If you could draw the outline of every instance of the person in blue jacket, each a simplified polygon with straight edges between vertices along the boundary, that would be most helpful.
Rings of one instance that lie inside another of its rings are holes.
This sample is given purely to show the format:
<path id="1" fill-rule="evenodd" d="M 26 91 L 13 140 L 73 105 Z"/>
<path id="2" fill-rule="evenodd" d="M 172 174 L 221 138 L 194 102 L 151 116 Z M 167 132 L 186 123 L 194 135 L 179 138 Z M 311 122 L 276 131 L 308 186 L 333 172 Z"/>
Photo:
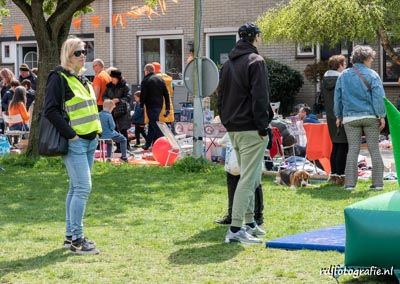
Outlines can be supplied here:
<path id="1" fill-rule="evenodd" d="M 300 109 L 298 114 L 299 118 L 304 122 L 302 123 L 320 123 L 320 122 L 317 117 L 313 114 L 311 114 L 311 110 L 310 107 L 306 106 L 305 106 Z"/>

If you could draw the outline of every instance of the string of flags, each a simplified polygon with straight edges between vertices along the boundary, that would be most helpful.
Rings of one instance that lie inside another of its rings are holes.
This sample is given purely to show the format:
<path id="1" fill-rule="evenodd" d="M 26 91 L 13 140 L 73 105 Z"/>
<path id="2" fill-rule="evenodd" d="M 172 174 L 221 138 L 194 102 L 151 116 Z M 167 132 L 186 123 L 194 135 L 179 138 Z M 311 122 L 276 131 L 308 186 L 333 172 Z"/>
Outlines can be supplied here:
<path id="1" fill-rule="evenodd" d="M 158 4 L 153 7 L 147 5 L 139 6 L 133 6 L 128 12 L 122 13 L 112 14 L 112 26 L 115 27 L 119 25 L 122 27 L 128 27 L 127 18 L 128 17 L 135 19 L 139 19 L 143 16 L 147 16 L 147 18 L 151 21 L 153 16 L 165 15 L 167 9 L 166 0 L 158 0 Z M 22 33 L 24 26 L 23 24 L 18 24 L 12 26 L 17 42 L 18 41 Z M 94 29 L 98 28 L 102 16 L 97 15 L 93 15 L 89 17 Z M 79 30 L 82 22 L 82 17 L 77 18 L 73 18 L 72 23 L 73 27 L 77 30 Z M 0 34 L 1 36 L 4 27 L 0 24 Z M 170 0 L 177 4 L 179 0 Z"/>

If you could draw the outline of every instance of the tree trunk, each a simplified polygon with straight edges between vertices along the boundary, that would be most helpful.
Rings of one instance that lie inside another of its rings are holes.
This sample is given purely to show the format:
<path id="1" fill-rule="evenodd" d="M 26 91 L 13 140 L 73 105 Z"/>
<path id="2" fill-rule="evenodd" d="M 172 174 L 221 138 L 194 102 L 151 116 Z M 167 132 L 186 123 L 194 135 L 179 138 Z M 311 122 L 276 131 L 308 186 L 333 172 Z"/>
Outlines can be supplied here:
<path id="1" fill-rule="evenodd" d="M 38 157 L 39 119 L 43 106 L 47 77 L 50 71 L 60 64 L 60 52 L 62 44 L 68 36 L 73 16 L 75 12 L 82 9 L 95 0 L 65 1 L 54 0 L 55 4 L 55 10 L 49 17 L 45 17 L 45 11 L 43 11 L 44 4 L 44 0 L 30 0 L 30 6 L 27 0 L 12 0 L 20 9 L 27 18 L 31 25 L 37 41 L 39 57 L 37 84 L 36 94 L 33 112 L 27 151 L 27 155 L 31 157 Z"/>
<path id="2" fill-rule="evenodd" d="M 33 112 L 33 116 L 30 131 L 28 148 L 27 149 L 27 155 L 34 157 L 38 156 L 38 149 L 39 125 L 40 113 L 42 112 L 44 100 L 47 77 L 50 71 L 55 68 L 59 64 L 60 47 L 57 39 L 50 41 L 45 43 L 39 36 L 37 39 L 39 52 L 39 56 L 42 54 L 46 54 L 46 61 L 39 60 L 38 70 L 38 74 L 36 94 Z"/>
<path id="3" fill-rule="evenodd" d="M 37 85 L 35 100 L 35 103 L 33 111 L 33 116 L 30 130 L 29 141 L 27 151 L 27 155 L 33 157 L 37 157 L 38 155 L 39 122 L 41 113 L 43 109 L 47 77 L 51 70 L 60 64 L 60 52 L 62 43 L 66 40 L 70 26 L 71 19 L 67 20 L 65 25 L 63 25 L 62 31 L 54 31 L 50 29 L 48 34 L 44 34 L 34 29 L 38 46 L 39 57 Z M 57 37 L 51 37 L 51 35 L 57 35 Z M 39 25 L 32 25 L 37 27 Z"/>
<path id="4" fill-rule="evenodd" d="M 380 38 L 382 47 L 386 53 L 392 60 L 398 64 L 400 64 L 400 58 L 396 53 L 394 50 L 392 45 L 391 44 L 387 34 L 387 32 L 383 27 L 378 30 L 378 37 Z"/>

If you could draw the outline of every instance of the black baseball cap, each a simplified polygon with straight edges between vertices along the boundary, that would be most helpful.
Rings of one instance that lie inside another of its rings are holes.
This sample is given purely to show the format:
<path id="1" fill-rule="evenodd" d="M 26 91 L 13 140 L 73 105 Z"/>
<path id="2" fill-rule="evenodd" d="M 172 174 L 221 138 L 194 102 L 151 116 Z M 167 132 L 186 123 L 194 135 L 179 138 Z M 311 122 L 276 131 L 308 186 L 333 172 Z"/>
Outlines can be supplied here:
<path id="1" fill-rule="evenodd" d="M 253 23 L 246 23 L 239 28 L 238 33 L 241 39 L 242 38 L 253 38 L 257 35 L 256 34 L 262 33 L 261 32 L 258 26 Z"/>

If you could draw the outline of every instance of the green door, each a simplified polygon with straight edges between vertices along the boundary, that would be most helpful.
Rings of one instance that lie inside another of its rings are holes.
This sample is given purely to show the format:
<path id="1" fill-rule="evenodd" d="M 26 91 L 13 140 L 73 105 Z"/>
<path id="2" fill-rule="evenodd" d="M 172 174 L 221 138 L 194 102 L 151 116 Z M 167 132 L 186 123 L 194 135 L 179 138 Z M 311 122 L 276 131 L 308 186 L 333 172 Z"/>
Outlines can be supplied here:
<path id="1" fill-rule="evenodd" d="M 236 36 L 234 35 L 224 35 L 222 36 L 210 36 L 210 57 L 217 65 L 217 67 L 220 63 L 221 65 L 228 59 L 228 55 L 229 53 L 235 45 L 236 43 Z"/>

